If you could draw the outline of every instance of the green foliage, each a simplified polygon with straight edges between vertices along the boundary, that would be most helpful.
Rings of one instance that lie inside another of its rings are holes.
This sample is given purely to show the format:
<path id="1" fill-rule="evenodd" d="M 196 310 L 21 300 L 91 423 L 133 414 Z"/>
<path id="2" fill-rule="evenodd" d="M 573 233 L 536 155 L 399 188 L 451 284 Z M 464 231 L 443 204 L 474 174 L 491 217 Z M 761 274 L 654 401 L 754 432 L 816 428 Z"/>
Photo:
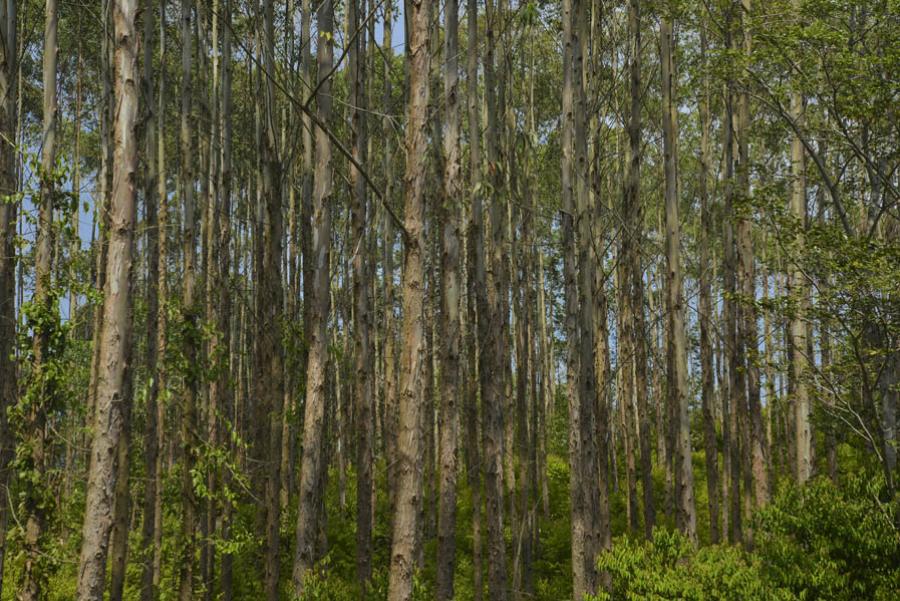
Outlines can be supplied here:
<path id="1" fill-rule="evenodd" d="M 617 539 L 612 550 L 599 556 L 598 567 L 609 579 L 612 587 L 594 598 L 605 601 L 684 599 L 699 601 L 728 600 L 891 600 L 900 586 L 900 535 L 895 527 L 896 507 L 889 506 L 882 499 L 885 494 L 883 482 L 856 477 L 839 487 L 824 479 L 814 481 L 804 488 L 788 487 L 780 493 L 771 505 L 757 516 L 755 523 L 755 548 L 751 553 L 734 546 L 709 546 L 696 549 L 679 533 L 657 528 L 651 541 L 639 541 L 624 537 Z"/>
<path id="2" fill-rule="evenodd" d="M 798 599 L 827 599 L 836 601 L 861 599 L 890 600 L 900 588 L 900 534 L 896 527 L 897 507 L 883 502 L 885 494 L 883 479 L 852 476 L 841 488 L 824 479 L 816 480 L 804 488 L 787 487 L 775 502 L 758 516 L 757 553 L 766 569 L 766 576 L 788 588 Z"/>
<path id="3" fill-rule="evenodd" d="M 657 528 L 651 542 L 637 541 L 624 537 L 615 542 L 612 550 L 604 553 L 598 558 L 598 568 L 612 580 L 611 592 L 602 592 L 595 597 L 596 601 L 686 599 L 697 601 L 729 600 L 740 601 L 791 599 L 782 590 L 765 582 L 757 562 L 736 548 L 724 546 L 704 547 L 698 551 L 679 533 Z"/>

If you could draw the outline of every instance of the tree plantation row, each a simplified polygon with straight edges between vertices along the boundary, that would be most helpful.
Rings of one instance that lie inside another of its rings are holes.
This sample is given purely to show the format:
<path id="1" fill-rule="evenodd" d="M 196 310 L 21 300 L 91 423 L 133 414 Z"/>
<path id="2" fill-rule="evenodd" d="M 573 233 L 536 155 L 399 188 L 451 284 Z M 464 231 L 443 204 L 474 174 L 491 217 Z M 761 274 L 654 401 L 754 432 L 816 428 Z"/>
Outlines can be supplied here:
<path id="1" fill-rule="evenodd" d="M 900 380 L 900 1 L 871 0 L 0 0 L 0 597 L 3 601 L 476 600 L 887 600 L 900 590 L 897 405 Z"/>

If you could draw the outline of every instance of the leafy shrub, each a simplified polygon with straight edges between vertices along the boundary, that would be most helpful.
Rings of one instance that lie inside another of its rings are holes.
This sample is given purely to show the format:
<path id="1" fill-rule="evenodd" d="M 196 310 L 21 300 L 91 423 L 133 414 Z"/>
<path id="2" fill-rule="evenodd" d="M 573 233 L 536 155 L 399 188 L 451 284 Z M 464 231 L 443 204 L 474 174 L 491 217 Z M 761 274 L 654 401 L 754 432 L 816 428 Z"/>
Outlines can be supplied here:
<path id="1" fill-rule="evenodd" d="M 599 601 L 663 600 L 672 599 L 699 601 L 727 600 L 882 601 L 893 599 L 900 588 L 900 535 L 895 525 L 897 507 L 886 503 L 883 480 L 850 478 L 841 488 L 822 478 L 802 487 L 786 487 L 768 507 L 757 515 L 754 521 L 755 549 L 750 553 L 733 546 L 712 546 L 696 549 L 679 533 L 658 528 L 650 542 L 632 540 L 626 537 L 616 540 L 612 550 L 598 557 L 598 565 L 612 586 L 595 597 Z"/>
<path id="2" fill-rule="evenodd" d="M 881 501 L 885 494 L 883 479 L 877 478 L 850 477 L 840 488 L 825 479 L 813 481 L 803 488 L 791 487 L 785 489 L 772 504 L 757 516 L 757 552 L 765 568 L 767 577 L 777 581 L 801 599 L 824 599 L 837 601 L 894 599 L 900 587 L 900 535 L 896 528 L 896 507 Z"/>
<path id="3" fill-rule="evenodd" d="M 617 601 L 680 599 L 696 601 L 771 601 L 792 599 L 784 590 L 767 584 L 761 574 L 759 564 L 737 548 L 725 546 L 706 547 L 696 551 L 680 533 L 659 529 L 655 529 L 652 541 L 635 541 L 626 537 L 616 541 L 612 550 L 600 555 L 597 566 L 611 581 L 611 590 L 598 593 L 596 601 Z"/>

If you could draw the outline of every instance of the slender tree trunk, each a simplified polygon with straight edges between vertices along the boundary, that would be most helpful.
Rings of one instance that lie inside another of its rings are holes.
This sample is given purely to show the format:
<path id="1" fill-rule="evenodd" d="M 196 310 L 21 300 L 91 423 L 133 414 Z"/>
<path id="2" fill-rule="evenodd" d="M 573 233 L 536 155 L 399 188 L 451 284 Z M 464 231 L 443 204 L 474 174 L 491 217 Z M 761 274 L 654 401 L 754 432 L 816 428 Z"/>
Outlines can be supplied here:
<path id="1" fill-rule="evenodd" d="M 482 463 L 479 424 L 479 399 L 484 400 L 479 394 L 484 366 L 480 343 L 482 324 L 487 317 L 483 311 L 484 282 L 483 205 L 481 190 L 482 173 L 481 156 L 481 127 L 478 76 L 478 11 L 477 0 L 467 0 L 467 116 L 469 136 L 469 162 L 470 206 L 468 215 L 467 246 L 467 273 L 468 345 L 469 380 L 468 401 L 466 405 L 467 477 L 472 497 L 472 537 L 473 601 L 481 601 L 484 592 L 483 573 L 482 500 Z"/>
<path id="2" fill-rule="evenodd" d="M 222 46 L 222 74 L 220 123 L 221 141 L 221 155 L 219 177 L 219 190 L 221 198 L 218 247 L 219 277 L 219 327 L 222 334 L 221 345 L 226 356 L 223 368 L 218 374 L 223 416 L 230 421 L 230 434 L 239 431 L 235 409 L 235 391 L 232 387 L 233 360 L 236 335 L 232 335 L 233 307 L 230 287 L 226 279 L 231 277 L 232 197 L 232 82 L 231 19 L 232 0 L 225 0 Z M 233 558 L 231 553 L 223 553 L 220 570 L 220 590 L 224 601 L 231 601 L 233 593 Z M 225 503 L 221 519 L 221 537 L 226 541 L 230 540 L 232 517 L 232 504 Z M 230 474 L 226 472 L 223 485 L 231 489 L 233 483 Z M 235 445 L 229 442 L 225 447 L 236 454 Z"/>
<path id="3" fill-rule="evenodd" d="M 397 444 L 397 382 L 396 371 L 397 362 L 394 278 L 394 257 L 395 237 L 393 220 L 387 217 L 384 221 L 383 246 L 384 296 L 384 443 L 387 466 L 387 483 L 390 502 L 390 514 L 392 519 L 394 511 L 396 488 Z M 384 205 L 390 207 L 393 201 L 394 191 L 394 158 L 392 154 L 394 138 L 393 123 L 390 116 L 392 112 L 392 71 L 393 53 L 391 40 L 393 20 L 392 3 L 388 2 L 385 6 L 383 31 L 384 81 L 382 108 L 385 114 L 382 127 L 383 139 Z"/>
<path id="4" fill-rule="evenodd" d="M 536 433 L 539 447 L 538 452 L 538 474 L 545 474 L 547 462 L 547 423 L 552 414 L 556 391 L 553 376 L 553 344 L 547 322 L 547 297 L 545 289 L 544 258 L 543 252 L 539 247 L 537 251 L 538 257 L 537 263 L 538 283 L 538 303 L 537 307 L 539 340 L 541 364 L 540 389 L 540 399 L 537 409 L 538 413 L 539 427 Z M 546 478 L 541 477 L 541 511 L 546 519 L 550 515 L 549 485 Z"/>
<path id="5" fill-rule="evenodd" d="M 808 387 L 805 380 L 808 363 L 806 352 L 807 342 L 805 318 L 806 294 L 804 275 L 797 261 L 792 261 L 788 277 L 788 291 L 792 304 L 789 329 L 791 354 L 790 361 L 790 376 L 793 393 L 794 419 L 794 445 L 796 449 L 796 464 L 794 470 L 798 483 L 803 484 L 812 476 L 812 439 L 810 425 L 810 403 Z M 791 191 L 789 209 L 797 231 L 794 240 L 793 256 L 799 256 L 803 249 L 807 210 L 806 205 L 805 154 L 800 138 L 795 133 L 791 140 Z M 792 90 L 790 101 L 791 118 L 798 124 L 803 122 L 804 109 L 802 93 L 798 90 Z M 795 0 L 793 4 L 795 10 L 799 10 L 799 2 Z"/>
<path id="6" fill-rule="evenodd" d="M 737 220 L 738 284 L 742 299 L 741 320 L 739 326 L 744 365 L 748 385 L 747 410 L 753 491 L 756 506 L 761 507 L 768 502 L 769 493 L 768 470 L 768 451 L 761 411 L 757 314 L 755 306 L 756 295 L 754 257 L 750 215 L 749 149 L 750 103 L 748 90 L 743 86 L 739 95 L 738 120 L 736 127 L 738 150 L 737 182 L 742 201 Z M 749 58 L 752 40 L 750 28 L 748 23 L 751 10 L 751 0 L 741 0 L 743 52 Z"/>
<path id="7" fill-rule="evenodd" d="M 630 149 L 630 161 L 626 183 L 624 215 L 630 231 L 625 235 L 629 250 L 624 258 L 628 264 L 626 280 L 623 284 L 630 292 L 628 299 L 633 326 L 632 330 L 633 380 L 638 422 L 637 435 L 640 451 L 641 476 L 643 493 L 644 535 L 649 538 L 655 523 L 655 508 L 653 490 L 649 412 L 647 398 L 647 354 L 645 340 L 643 273 L 640 248 L 643 240 L 643 215 L 640 192 L 640 169 L 642 160 L 641 137 L 641 20 L 639 0 L 630 0 L 628 18 L 631 45 L 629 71 L 631 103 L 628 130 Z"/>
<path id="8" fill-rule="evenodd" d="M 148 463 L 148 481 L 152 479 L 152 485 L 148 484 L 146 504 L 153 504 L 152 521 L 144 524 L 146 538 L 141 542 L 149 556 L 145 557 L 141 591 L 141 601 L 155 601 L 158 595 L 161 576 L 162 548 L 162 476 L 165 446 L 165 399 L 167 395 L 168 371 L 166 362 L 168 317 L 168 289 L 167 270 L 169 251 L 169 209 L 165 165 L 165 146 L 164 125 L 161 118 L 164 113 L 165 101 L 165 74 L 160 72 L 156 114 L 160 117 L 157 121 L 156 150 L 148 152 L 148 157 L 154 157 L 157 167 L 157 187 L 158 215 L 157 220 L 158 252 L 156 280 L 157 308 L 156 313 L 148 313 L 148 319 L 155 322 L 155 376 L 151 385 L 150 396 L 155 399 L 155 439 L 156 457 L 152 466 Z M 161 64 L 165 63 L 165 0 L 160 0 L 160 13 L 159 24 L 160 48 L 159 59 Z M 150 514 L 145 514 L 145 522 L 151 519 Z M 154 192 L 148 188 L 148 194 Z"/>
<path id="9" fill-rule="evenodd" d="M 710 541 L 714 544 L 720 542 L 718 445 L 713 407 L 715 392 L 715 374 L 713 370 L 713 351 L 710 333 L 713 316 L 710 271 L 712 264 L 709 247 L 713 233 L 708 184 L 710 161 L 710 133 L 709 82 L 704 80 L 699 109 L 701 142 L 700 155 L 700 178 L 699 182 L 701 213 L 699 252 L 700 263 L 699 288 L 700 356 L 702 379 L 701 393 L 704 430 L 704 444 L 710 524 Z M 707 44 L 705 30 L 700 31 L 701 60 L 706 67 Z"/>
<path id="10" fill-rule="evenodd" d="M 582 421 L 585 417 L 582 412 L 579 383 L 583 366 L 579 342 L 577 270 L 577 250 L 575 236 L 576 196 L 576 181 L 580 175 L 576 172 L 575 147 L 575 106 L 577 98 L 575 79 L 582 76 L 575 68 L 575 55 L 580 53 L 580 42 L 577 29 L 578 16 L 574 0 L 565 0 L 563 8 L 564 47 L 563 70 L 562 124 L 562 205 L 561 226 L 564 268 L 565 312 L 565 330 L 568 341 L 567 382 L 569 425 L 568 433 L 570 478 L 571 519 L 573 597 L 579 599 L 592 591 L 593 583 L 589 535 L 591 526 L 587 521 L 584 493 L 583 448 L 587 442 L 582 437 Z"/>
<path id="11" fill-rule="evenodd" d="M 83 85 L 84 77 L 83 73 L 82 30 L 81 17 L 80 12 L 76 19 L 76 34 L 78 38 L 76 51 L 75 96 L 73 114 L 73 139 L 72 180 L 72 192 L 74 209 L 70 216 L 70 223 L 72 231 L 70 242 L 69 273 L 74 282 L 77 275 L 76 268 L 76 261 L 81 249 L 81 241 L 79 231 L 80 226 L 81 200 L 81 137 L 83 105 Z M 68 313 L 69 321 L 73 323 L 76 318 L 77 311 L 78 295 L 74 287 L 70 287 Z M 72 474 L 67 470 L 64 493 L 71 494 L 71 486 Z M 71 451 L 67 447 L 67 459 L 71 458 Z M 67 460 L 67 466 L 72 464 Z"/>
<path id="12" fill-rule="evenodd" d="M 143 11 L 142 60 L 141 93 L 143 98 L 144 126 L 141 131 L 146 164 L 143 181 L 146 223 L 148 266 L 147 283 L 147 370 L 150 376 L 150 383 L 147 396 L 145 418 L 146 422 L 143 445 L 146 477 L 140 550 L 142 568 L 141 601 L 154 601 L 154 595 L 152 562 L 156 517 L 156 498 L 158 494 L 157 464 L 160 453 L 158 436 L 160 428 L 158 412 L 160 405 L 159 371 L 161 362 L 158 353 L 159 322 L 157 318 L 160 309 L 159 296 L 160 266 L 164 273 L 166 265 L 160 261 L 160 239 L 157 189 L 158 183 L 157 130 L 158 126 L 156 107 L 154 101 L 153 62 L 153 40 L 156 17 L 155 0 L 144 0 Z"/>
<path id="13" fill-rule="evenodd" d="M 35 281 L 32 302 L 41 320 L 33 324 L 33 360 L 30 386 L 35 396 L 24 416 L 24 442 L 29 450 L 26 468 L 28 477 L 24 478 L 24 516 L 25 528 L 23 546 L 25 557 L 19 596 L 22 601 L 37 601 L 45 595 L 44 587 L 46 578 L 42 548 L 47 516 L 45 482 L 45 465 L 47 458 L 46 422 L 55 392 L 54 378 L 45 376 L 47 365 L 51 359 L 51 336 L 56 320 L 52 284 L 53 213 L 56 190 L 56 137 L 58 104 L 57 93 L 57 37 L 58 13 L 56 0 L 47 0 L 45 6 L 45 21 L 43 55 L 43 121 L 41 141 L 40 188 L 35 254 Z"/>
<path id="14" fill-rule="evenodd" d="M 373 486 L 374 437 L 374 389 L 372 363 L 374 353 L 370 289 L 371 272 L 367 222 L 369 207 L 366 183 L 357 167 L 351 163 L 349 170 L 351 205 L 353 283 L 354 387 L 357 426 L 356 455 L 357 496 L 356 569 L 361 588 L 361 595 L 365 596 L 372 573 Z M 352 0 L 349 6 L 348 36 L 352 39 L 349 55 L 350 92 L 352 105 L 351 124 L 353 158 L 362 165 L 367 163 L 367 92 L 365 35 L 359 31 L 365 29 L 365 0 Z"/>
<path id="15" fill-rule="evenodd" d="M 506 554 L 504 535 L 504 421 L 507 363 L 504 356 L 508 340 L 506 323 L 508 312 L 503 311 L 507 290 L 503 276 L 505 259 L 504 252 L 505 225 L 503 216 L 506 211 L 505 201 L 500 194 L 503 183 L 498 147 L 497 114 L 497 87 L 494 75 L 495 28 L 498 20 L 491 0 L 486 3 L 486 51 L 483 61 L 486 111 L 485 158 L 490 167 L 490 203 L 485 232 L 490 243 L 489 252 L 484 254 L 484 276 L 478 284 L 484 287 L 483 310 L 478 313 L 486 318 L 479 321 L 482 360 L 481 367 L 483 410 L 483 425 L 482 435 L 484 443 L 486 520 L 488 547 L 488 590 L 492 600 L 505 601 L 507 597 Z"/>
<path id="16" fill-rule="evenodd" d="M 121 432 L 116 449 L 114 498 L 113 509 L 113 523 L 110 535 L 110 558 L 111 568 L 110 572 L 109 597 L 110 601 L 121 601 L 124 592 L 128 554 L 128 539 L 130 522 L 131 502 L 129 493 L 130 437 L 133 390 L 133 346 L 129 340 L 125 357 L 126 370 L 122 387 L 122 397 L 125 401 L 121 411 Z M 131 289 L 127 308 L 128 316 L 128 323 L 133 323 L 132 299 L 134 292 L 134 283 L 130 282 Z M 134 188 L 136 193 L 137 178 L 135 177 Z"/>
<path id="17" fill-rule="evenodd" d="M 262 47 L 265 69 L 263 86 L 265 126 L 262 135 L 262 190 L 265 213 L 263 227 L 263 262 L 259 280 L 257 339 L 260 370 L 257 382 L 261 394 L 259 400 L 265 408 L 263 414 L 266 439 L 256 443 L 265 446 L 265 470 L 264 493 L 266 538 L 264 586 L 267 601 L 277 601 L 279 597 L 280 562 L 279 557 L 280 491 L 281 481 L 280 474 L 282 443 L 283 363 L 282 348 L 283 295 L 281 272 L 283 229 L 281 182 L 282 176 L 277 146 L 277 137 L 275 85 L 274 9 L 273 0 L 265 0 L 263 42 Z"/>
<path id="18" fill-rule="evenodd" d="M 438 527 L 437 596 L 439 601 L 453 600 L 456 545 L 456 515 L 458 463 L 460 376 L 460 233 L 459 215 L 462 186 L 460 171 L 460 122 L 458 92 L 458 0 L 448 0 L 445 10 L 445 43 L 444 84 L 445 106 L 443 195 L 440 213 L 442 233 L 441 280 L 441 377 L 440 396 L 441 400 L 439 426 L 440 436 L 440 473 Z"/>
<path id="19" fill-rule="evenodd" d="M 100 64 L 101 68 L 102 88 L 98 109 L 98 116 L 101 146 L 97 190 L 101 203 L 95 205 L 94 217 L 99 235 L 95 256 L 93 285 L 95 289 L 102 290 L 106 279 L 108 215 L 112 182 L 112 170 L 111 166 L 113 154 L 110 130 L 112 126 L 113 88 L 112 43 L 113 33 L 109 30 L 112 26 L 112 0 L 104 0 L 103 5 L 101 52 Z M 100 344 L 99 337 L 101 328 L 102 308 L 101 303 L 95 303 L 93 314 L 92 339 L 92 358 L 87 400 L 88 410 L 92 413 L 96 392 Z M 85 457 L 85 464 L 90 460 Z"/>
<path id="20" fill-rule="evenodd" d="M 223 359 L 228 357 L 223 351 L 223 331 L 220 316 L 223 265 L 220 250 L 220 218 L 219 167 L 221 143 L 221 132 L 219 114 L 219 0 L 212 0 L 211 12 L 210 42 L 208 46 L 211 51 L 211 74 L 209 80 L 206 112 L 210 115 L 209 126 L 205 138 L 207 142 L 204 170 L 200 173 L 207 191 L 203 209 L 205 228 L 204 244 L 205 280 L 205 318 L 211 329 L 207 341 L 206 358 L 211 374 L 207 380 L 205 427 L 206 443 L 213 449 L 219 449 L 219 414 L 225 382 L 221 376 Z M 217 536 L 217 500 L 220 475 L 216 465 L 206 467 L 207 496 L 203 509 L 203 529 L 205 536 L 201 553 L 201 570 L 204 589 L 204 598 L 209 601 L 214 598 L 216 590 L 215 577 L 216 550 L 214 541 Z M 204 44 L 203 56 L 207 54 L 207 43 Z M 201 30 L 206 31 L 205 23 Z"/>
<path id="21" fill-rule="evenodd" d="M 743 538 L 741 483 L 742 474 L 741 463 L 741 438 L 739 430 L 740 417 L 746 404 L 745 381 L 745 371 L 741 365 L 742 354 L 738 346 L 740 339 L 738 335 L 740 305 L 736 298 L 737 292 L 737 257 L 735 247 L 735 190 L 734 161 L 735 139 L 734 81 L 729 79 L 726 86 L 724 137 L 724 168 L 725 196 L 724 259 L 723 274 L 725 326 L 724 349 L 727 356 L 727 367 L 729 383 L 727 395 L 723 396 L 723 444 L 727 454 L 730 508 L 729 513 L 730 539 L 731 543 L 740 543 Z M 726 13 L 726 25 L 725 48 L 733 48 L 733 7 L 729 7 Z"/>
<path id="22" fill-rule="evenodd" d="M 574 389 L 575 398 L 570 400 L 570 462 L 573 467 L 570 477 L 570 494 L 572 498 L 573 574 L 573 589 L 575 598 L 596 593 L 597 583 L 595 557 L 598 551 L 599 494 L 594 436 L 597 396 L 594 351 L 594 286 L 595 268 L 591 229 L 593 221 L 589 201 L 589 169 L 586 138 L 586 103 L 584 85 L 584 60 L 583 49 L 586 39 L 587 16 L 584 1 L 574 0 L 568 6 L 568 20 L 565 26 L 569 66 L 564 78 L 571 114 L 566 117 L 572 130 L 569 165 L 570 195 L 574 201 L 574 244 L 576 281 L 569 284 L 569 291 L 576 294 L 576 298 L 567 301 L 577 312 L 569 335 L 577 358 Z"/>
<path id="23" fill-rule="evenodd" d="M 189 601 L 193 598 L 196 539 L 196 521 L 197 501 L 194 489 L 192 471 L 196 461 L 197 404 L 200 373 L 197 364 L 200 340 L 198 306 L 196 295 L 196 212 L 194 193 L 192 106 L 193 16 L 190 0 L 181 0 L 181 15 L 182 62 L 181 67 L 180 188 L 183 211 L 182 253 L 183 257 L 181 327 L 185 329 L 183 351 L 187 366 L 180 408 L 180 436 L 182 467 L 181 480 L 181 498 L 182 518 L 179 545 L 179 601 Z"/>
<path id="24" fill-rule="evenodd" d="M 9 513 L 8 485 L 10 477 L 9 465 L 14 453 L 13 438 L 9 428 L 7 410 L 16 403 L 17 379 L 14 346 L 16 321 L 15 302 L 15 278 L 16 260 L 15 239 L 18 207 L 16 202 L 1 202 L 0 207 L 0 596 L 3 591 L 3 580 L 6 551 L 6 535 Z M 11 197 L 17 191 L 16 154 L 12 141 L 16 139 L 16 98 L 18 94 L 16 83 L 17 33 L 16 0 L 0 0 L 0 89 L 0 169 L 0 197 Z"/>
<path id="25" fill-rule="evenodd" d="M 585 56 L 588 40 L 588 28 L 590 24 L 586 0 L 573 0 L 572 10 L 574 38 L 573 67 L 573 81 L 575 90 L 574 129 L 576 247 L 577 251 L 579 324 L 579 358 L 578 390 L 581 416 L 582 467 L 583 479 L 579 486 L 584 499 L 586 526 L 585 556 L 588 593 L 595 594 L 598 583 L 595 563 L 600 547 L 600 504 L 598 480 L 596 431 L 597 423 L 596 411 L 598 395 L 595 359 L 595 317 L 594 282 L 597 266 L 595 258 L 593 225 L 595 208 L 590 201 L 590 168 L 587 145 L 588 109 L 584 82 L 586 78 Z"/>
<path id="26" fill-rule="evenodd" d="M 318 126 L 315 131 L 316 174 L 313 195 L 311 266 L 312 278 L 309 298 L 307 379 L 300 481 L 300 491 L 292 581 L 295 594 L 302 596 L 305 579 L 315 560 L 315 549 L 318 535 L 320 506 L 326 461 L 323 448 L 324 437 L 326 378 L 328 359 L 328 344 L 327 323 L 330 304 L 329 290 L 332 186 L 331 142 L 325 130 Z M 333 0 L 324 0 L 318 7 L 318 31 L 317 54 L 319 86 L 316 98 L 318 120 L 326 125 L 332 113 L 331 84 L 327 77 L 333 63 Z"/>
<path id="27" fill-rule="evenodd" d="M 660 58 L 662 74 L 665 187 L 667 281 L 667 309 L 669 324 L 670 369 L 675 368 L 670 381 L 674 386 L 672 393 L 676 418 L 675 472 L 676 523 L 681 531 L 695 544 L 697 540 L 690 431 L 686 329 L 680 243 L 681 236 L 679 216 L 677 171 L 678 163 L 677 144 L 676 79 L 674 55 L 676 41 L 674 36 L 672 22 L 664 16 L 660 23 Z"/>
<path id="28" fill-rule="evenodd" d="M 131 332 L 130 297 L 130 284 L 136 205 L 137 138 L 135 128 L 138 111 L 137 34 L 135 26 L 137 0 L 120 0 L 113 9 L 116 73 L 115 86 L 116 108 L 114 122 L 115 149 L 113 163 L 114 176 L 111 200 L 109 245 L 107 270 L 108 276 L 104 290 L 103 312 L 97 394 L 93 422 L 95 431 L 92 443 L 77 593 L 79 601 L 99 601 L 103 599 L 107 548 L 113 515 L 113 490 L 116 484 L 115 454 L 125 423 L 124 415 L 132 399 L 127 398 L 126 374 Z"/>
<path id="29" fill-rule="evenodd" d="M 425 278 L 424 270 L 426 201 L 425 196 L 425 166 L 421 160 L 426 151 L 426 116 L 429 92 L 428 78 L 430 69 L 429 40 L 430 0 L 409 4 L 409 100 L 407 112 L 404 231 L 406 250 L 403 272 L 403 325 L 401 339 L 398 446 L 398 475 L 388 597 L 389 601 L 409 601 L 412 597 L 416 555 L 418 508 L 423 490 L 422 482 L 421 413 L 425 388 L 424 326 Z"/>

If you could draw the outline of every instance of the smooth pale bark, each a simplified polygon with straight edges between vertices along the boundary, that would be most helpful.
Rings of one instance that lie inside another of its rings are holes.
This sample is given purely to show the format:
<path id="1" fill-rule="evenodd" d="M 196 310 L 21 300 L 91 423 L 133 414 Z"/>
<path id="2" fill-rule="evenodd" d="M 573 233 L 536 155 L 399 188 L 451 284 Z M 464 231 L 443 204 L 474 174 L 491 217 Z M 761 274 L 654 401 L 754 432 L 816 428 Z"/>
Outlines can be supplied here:
<path id="1" fill-rule="evenodd" d="M 462 194 L 460 147 L 460 118 L 458 88 L 458 0 L 448 0 L 445 9 L 444 99 L 445 103 L 443 196 L 440 211 L 442 233 L 441 276 L 441 384 L 440 389 L 439 450 L 440 472 L 438 514 L 437 597 L 439 601 L 453 600 L 456 546 L 456 516 L 458 461 L 460 380 L 460 346 L 461 340 L 460 317 L 460 201 Z"/>
<path id="2" fill-rule="evenodd" d="M 327 325 L 330 302 L 329 288 L 331 223 L 332 168 L 331 139 L 322 127 L 315 127 L 316 176 L 313 189 L 311 263 L 312 277 L 309 302 L 307 374 L 299 500 L 292 578 L 294 593 L 302 597 L 305 578 L 315 561 L 324 474 L 326 463 L 324 454 L 326 373 L 328 362 L 328 339 Z M 326 77 L 332 66 L 333 58 L 333 0 L 324 0 L 319 6 L 317 15 L 318 27 L 317 56 L 319 80 L 316 115 L 319 122 L 327 124 L 330 119 L 332 106 L 331 83 Z"/>
<path id="3" fill-rule="evenodd" d="M 424 269 L 425 241 L 425 165 L 421 159 L 427 150 L 426 125 L 429 90 L 428 80 L 430 68 L 429 41 L 429 27 L 431 0 L 408 4 L 409 36 L 409 96 L 405 134 L 406 166 L 404 180 L 405 209 L 404 214 L 404 239 L 406 251 L 403 268 L 402 290 L 403 322 L 401 335 L 400 380 L 398 416 L 398 456 L 396 504 L 394 514 L 388 597 L 389 601 L 408 601 L 412 598 L 420 501 L 423 493 L 423 455 L 421 426 L 425 387 L 424 327 L 425 277 Z"/>
<path id="4" fill-rule="evenodd" d="M 10 142 L 16 137 L 16 95 L 17 21 L 16 14 L 17 0 L 0 0 L 0 71 L 0 198 L 5 199 L 0 204 L 0 595 L 3 591 L 3 580 L 6 551 L 6 533 L 8 522 L 8 498 L 9 464 L 13 455 L 13 438 L 9 429 L 7 411 L 15 402 L 17 385 L 16 368 L 13 351 L 14 347 L 16 319 L 15 310 L 15 269 L 16 265 L 15 232 L 17 217 L 17 203 L 4 201 L 17 190 L 15 150 Z"/>
<path id="5" fill-rule="evenodd" d="M 667 286 L 667 306 L 669 333 L 670 370 L 674 367 L 674 374 L 670 374 L 671 395 L 674 401 L 673 408 L 676 418 L 675 455 L 675 488 L 676 524 L 692 543 L 696 544 L 697 540 L 690 431 L 685 312 L 680 242 L 681 238 L 677 173 L 678 163 L 677 143 L 676 80 L 674 57 L 675 43 L 672 21 L 664 17 L 660 23 L 660 55 L 662 83 L 665 190 Z"/>
<path id="6" fill-rule="evenodd" d="M 701 397 L 704 428 L 704 444 L 710 524 L 710 542 L 716 545 L 720 540 L 720 523 L 718 448 L 713 406 L 715 401 L 715 378 L 711 334 L 713 315 L 711 280 L 712 261 L 710 255 L 710 241 L 713 236 L 712 221 L 708 183 L 711 156 L 710 149 L 710 133 L 709 82 L 704 79 L 699 108 L 700 130 L 700 176 L 699 186 L 700 194 L 699 281 L 700 358 L 702 377 Z M 701 59 L 706 66 L 707 44 L 705 30 L 700 31 Z"/>
<path id="7" fill-rule="evenodd" d="M 126 374 L 131 332 L 130 298 L 131 290 L 130 280 L 136 207 L 137 163 L 137 138 L 135 127 L 138 113 L 137 34 L 135 26 L 138 0 L 120 0 L 114 7 L 113 14 L 115 37 L 115 96 L 113 182 L 110 210 L 110 226 L 107 260 L 107 276 L 104 293 L 99 372 L 93 420 L 94 434 L 92 442 L 78 579 L 77 597 L 79 601 L 99 601 L 103 599 L 107 550 L 113 515 L 113 490 L 116 485 L 115 456 L 124 424 L 123 412 L 132 399 L 127 398 Z"/>

